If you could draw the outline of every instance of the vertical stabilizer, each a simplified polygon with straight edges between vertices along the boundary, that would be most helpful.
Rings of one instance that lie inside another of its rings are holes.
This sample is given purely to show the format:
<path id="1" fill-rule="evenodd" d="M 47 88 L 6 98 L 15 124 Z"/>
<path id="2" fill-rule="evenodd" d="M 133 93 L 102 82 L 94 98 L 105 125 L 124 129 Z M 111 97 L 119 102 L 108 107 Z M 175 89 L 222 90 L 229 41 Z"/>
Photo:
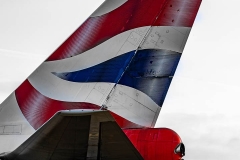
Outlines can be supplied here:
<path id="1" fill-rule="evenodd" d="M 18 137 L 27 137 L 49 120 L 55 113 L 61 110 L 83 109 L 104 110 L 109 110 L 122 128 L 129 128 L 152 127 L 154 126 L 171 82 L 192 26 L 201 2 L 200 0 L 107 0 L 106 0 L 69 38 L 18 87 L 0 106 L 0 152 L 9 151 L 19 145 Z"/>

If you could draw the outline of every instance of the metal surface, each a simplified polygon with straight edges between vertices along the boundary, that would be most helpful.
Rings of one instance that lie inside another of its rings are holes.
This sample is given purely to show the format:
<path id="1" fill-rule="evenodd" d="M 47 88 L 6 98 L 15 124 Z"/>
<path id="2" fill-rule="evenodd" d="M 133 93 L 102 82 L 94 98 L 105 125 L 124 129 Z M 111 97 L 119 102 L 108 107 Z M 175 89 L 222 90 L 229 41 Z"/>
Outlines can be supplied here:
<path id="1" fill-rule="evenodd" d="M 95 11 L 94 12 L 90 17 L 94 17 L 103 15 L 110 12 L 119 7 L 127 1 L 128 0 L 105 0 L 105 2 Z"/>
<path id="2" fill-rule="evenodd" d="M 147 129 L 125 129 L 123 130 L 128 137 L 137 149 L 141 154 L 143 156 L 144 160 L 179 160 L 183 155 L 184 157 L 183 152 L 176 152 L 176 148 L 182 144 L 183 145 L 181 139 L 177 133 L 170 129 L 166 128 L 149 128 Z M 185 149 L 184 152 L 185 154 Z"/>
<path id="3" fill-rule="evenodd" d="M 63 117 L 61 113 L 57 113 L 54 117 L 36 132 L 26 141 L 14 151 L 6 156 L 5 158 L 10 160 L 14 159 L 23 160 L 33 159 L 37 160 L 54 159 L 74 159 L 78 157 L 86 157 L 87 151 L 88 137 L 89 133 L 90 121 L 91 115 L 77 116 L 64 116 Z"/>
<path id="4" fill-rule="evenodd" d="M 14 93 L 0 105 L 0 139 L 3 145 L 0 145 L 0 153 L 12 150 L 22 142 L 17 139 L 22 136 L 26 139 L 53 116 L 57 112 L 61 110 L 82 109 L 109 110 L 121 128 L 130 128 L 153 127 L 158 116 L 185 44 L 201 2 L 201 0 L 115 0 L 107 0 L 44 62 L 28 79 L 24 81 Z M 99 138 L 96 131 L 100 128 L 93 125 L 90 131 L 94 133 L 92 138 L 88 139 L 92 144 L 88 151 L 89 156 L 96 157 L 96 143 Z M 92 118 L 90 122 L 96 122 Z"/>
<path id="5" fill-rule="evenodd" d="M 141 156 L 137 150 L 130 141 L 127 137 L 115 122 L 104 122 L 100 124 L 100 146 L 98 159 L 109 160 L 119 159 L 130 160 L 143 160 L 142 156 Z"/>
<path id="6" fill-rule="evenodd" d="M 124 133 L 123 132 L 116 123 L 108 111 L 77 110 L 71 111 L 63 111 L 56 114 L 46 123 L 21 145 L 17 149 L 10 153 L 4 155 L 0 155 L 0 159 L 7 160 L 47 160 L 51 159 L 66 160 L 71 160 L 76 159 L 80 160 L 115 159 L 123 159 L 121 158 L 132 160 L 134 159 L 139 160 L 143 159 Z M 122 148 L 126 148 L 126 150 L 122 151 Z"/>

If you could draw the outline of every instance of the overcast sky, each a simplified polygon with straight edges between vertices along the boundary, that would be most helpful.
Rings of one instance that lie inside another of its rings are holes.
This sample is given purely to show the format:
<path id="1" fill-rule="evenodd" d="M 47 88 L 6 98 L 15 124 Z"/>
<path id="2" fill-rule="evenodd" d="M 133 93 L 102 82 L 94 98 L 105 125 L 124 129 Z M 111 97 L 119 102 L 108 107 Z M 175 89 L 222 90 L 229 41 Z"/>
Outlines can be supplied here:
<path id="1" fill-rule="evenodd" d="M 159 117 L 156 127 L 167 127 L 176 131 L 181 137 L 186 146 L 186 155 L 185 160 L 216 160 L 236 159 L 240 158 L 239 150 L 240 144 L 240 78 L 239 72 L 240 68 L 239 56 L 240 36 L 240 27 L 239 0 L 204 0 L 199 11 L 198 15 L 187 43 L 182 57 Z M 0 0 L 0 103 L 43 61 L 100 5 L 103 0 L 35 0 Z"/>

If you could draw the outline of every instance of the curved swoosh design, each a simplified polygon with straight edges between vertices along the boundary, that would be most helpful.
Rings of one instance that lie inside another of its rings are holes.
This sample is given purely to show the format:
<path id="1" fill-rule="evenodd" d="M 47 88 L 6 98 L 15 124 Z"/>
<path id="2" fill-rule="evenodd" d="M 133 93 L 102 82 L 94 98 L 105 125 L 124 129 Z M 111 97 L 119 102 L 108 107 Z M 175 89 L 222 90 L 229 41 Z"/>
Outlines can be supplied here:
<path id="1" fill-rule="evenodd" d="M 4 143 L 9 141 L 10 146 L 0 146 L 0 152 L 12 150 L 14 142 L 17 134 L 26 136 L 32 133 L 47 121 L 56 112 L 60 110 L 79 109 L 106 109 L 111 111 L 118 124 L 123 128 L 154 127 L 156 121 L 170 84 L 183 50 L 201 2 L 201 0 L 107 0 L 39 67 L 34 71 L 22 85 L 0 105 L 0 135 L 10 134 L 6 140 L 4 136 L 0 136 L 0 142 L 4 139 Z"/>
<path id="2" fill-rule="evenodd" d="M 145 49 L 137 52 L 135 56 L 133 51 L 117 57 L 92 67 L 82 70 L 73 72 L 57 73 L 53 74 L 57 76 L 62 79 L 73 82 L 104 82 L 117 83 L 131 87 L 143 92 L 153 99 L 160 107 L 162 104 L 168 89 L 173 75 L 174 75 L 177 65 L 182 54 L 175 52 L 171 51 L 150 49 Z"/>
<path id="3" fill-rule="evenodd" d="M 20 87 L 15 91 L 16 98 L 19 106 L 24 115 L 31 125 L 36 129 L 38 128 L 54 115 L 57 111 L 61 110 L 82 109 L 99 109 L 100 107 L 93 104 L 84 103 L 80 103 L 68 102 L 58 101 L 45 97 L 32 87 L 32 86 L 26 79 L 26 81 L 22 83 Z M 28 95 L 23 94 L 28 91 Z"/>
<path id="4" fill-rule="evenodd" d="M 100 44 L 114 36 L 123 32 L 136 28 L 153 25 L 160 10 L 164 3 L 164 1 L 159 1 L 159 4 L 157 5 L 150 3 L 149 4 L 149 0 L 145 0 L 141 3 L 137 0 L 129 0 L 118 8 L 108 13 L 98 17 L 91 17 L 86 20 L 64 43 L 46 60 L 51 61 L 63 59 L 80 54 Z"/>
<path id="5" fill-rule="evenodd" d="M 152 0 L 129 0 L 117 8 L 108 13 L 101 16 L 88 18 L 46 61 L 51 61 L 63 59 L 71 57 L 82 53 L 102 43 L 112 37 L 123 32 L 136 28 L 147 26 L 166 26 L 191 27 L 193 23 L 201 1 L 195 2 L 190 1 L 192 0 L 185 0 L 181 1 L 177 0 L 170 0 L 172 1 L 164 0 L 160 1 Z M 97 10 L 101 10 L 101 8 L 105 8 L 105 4 L 104 4 Z"/>
<path id="6" fill-rule="evenodd" d="M 91 103 L 81 102 L 67 102 L 55 100 L 47 97 L 38 92 L 26 79 L 26 81 L 21 84 L 21 85 L 15 92 L 17 102 L 23 114 L 28 121 L 33 127 L 33 128 L 37 129 L 40 127 L 48 120 L 57 112 L 61 110 L 85 109 L 87 109 L 99 110 L 100 106 Z M 134 128 L 143 127 L 130 121 L 112 112 L 111 114 L 113 115 L 119 125 L 123 128 L 130 128 L 128 127 Z M 28 95 L 23 94 L 28 91 Z"/>
<path id="7" fill-rule="evenodd" d="M 79 102 L 90 103 L 99 106 L 106 106 L 109 110 L 130 121 L 137 124 L 144 126 L 153 126 L 153 120 L 156 114 L 157 116 L 161 108 L 150 98 L 142 92 L 130 87 L 126 86 L 118 85 L 115 88 L 113 83 L 100 82 L 96 83 L 75 83 L 62 80 L 52 74 L 49 74 L 58 79 L 52 82 L 57 83 L 57 87 L 50 82 L 45 86 L 41 79 L 50 79 L 49 77 L 43 77 L 37 80 L 39 81 L 34 80 L 30 81 L 31 86 L 32 86 L 40 93 L 45 97 L 59 101 L 72 102 Z M 28 91 L 22 88 L 23 92 Z M 106 98 L 108 100 L 106 103 Z"/>
<path id="8" fill-rule="evenodd" d="M 53 74 L 59 77 L 59 78 L 73 82 L 104 82 L 117 83 L 120 79 L 126 68 L 131 61 L 131 60 L 134 55 L 135 51 L 132 51 L 127 53 L 116 57 L 99 64 L 89 68 L 84 69 L 79 71 L 71 72 L 59 73 L 53 72 Z"/>
<path id="9" fill-rule="evenodd" d="M 136 50 L 139 46 L 144 37 L 148 30 L 149 30 L 150 26 L 145 26 L 147 27 L 143 27 L 137 28 L 124 32 L 113 37 L 93 48 L 83 53 L 70 58 L 63 59 L 61 60 L 44 62 L 38 69 L 39 70 L 43 70 L 47 72 L 64 72 L 75 71 L 81 69 L 87 68 L 103 62 L 113 58 L 120 55 L 124 54 L 128 52 Z"/>
<path id="10" fill-rule="evenodd" d="M 134 29 L 127 31 L 115 36 L 99 45 L 83 53 L 73 57 L 55 61 L 51 61 L 45 62 L 37 69 L 37 72 L 41 70 L 45 72 L 71 72 L 80 70 L 88 68 L 96 65 L 111 59 L 129 52 L 144 49 L 160 49 L 173 51 L 177 52 L 182 53 L 184 47 L 191 28 L 187 27 L 181 27 L 161 26 L 155 27 L 145 26 L 147 27 L 142 27 Z M 144 36 L 149 32 L 148 36 Z"/>
<path id="11" fill-rule="evenodd" d="M 147 126 L 153 126 L 156 118 L 159 112 L 169 86 L 182 52 L 191 28 L 196 13 L 198 9 L 198 2 L 193 2 L 189 0 L 179 1 L 180 0 L 166 1 L 162 1 L 156 5 L 154 0 L 142 0 L 141 2 L 134 0 L 129 0 L 115 9 L 112 8 L 109 12 L 87 19 L 85 23 L 48 58 L 28 79 L 31 84 L 43 95 L 60 101 L 79 102 L 90 102 L 99 106 L 105 105 L 109 109 L 129 120 L 135 123 Z M 147 103 L 143 102 L 139 99 L 139 95 L 148 99 Z M 128 91 L 119 91 L 121 87 Z M 145 112 L 137 112 L 136 109 L 143 110 Z M 141 59 L 140 55 L 147 55 Z M 104 4 L 100 8 L 104 9 Z M 123 98 L 124 103 L 120 102 Z M 150 58 L 155 56 L 159 58 Z"/>

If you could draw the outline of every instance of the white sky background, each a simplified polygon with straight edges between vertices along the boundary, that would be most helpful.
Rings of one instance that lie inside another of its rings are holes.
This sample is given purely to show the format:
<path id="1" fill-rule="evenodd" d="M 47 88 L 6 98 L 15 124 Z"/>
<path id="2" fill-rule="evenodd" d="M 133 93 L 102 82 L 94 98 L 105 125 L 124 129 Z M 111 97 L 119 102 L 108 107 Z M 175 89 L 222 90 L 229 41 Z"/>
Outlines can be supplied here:
<path id="1" fill-rule="evenodd" d="M 167 127 L 173 129 L 181 136 L 186 148 L 186 155 L 184 159 L 189 160 L 213 160 L 240 159 L 239 149 L 240 143 L 240 77 L 240 55 L 239 51 L 240 41 L 240 19 L 239 8 L 240 4 L 239 0 L 203 0 L 201 7 L 184 51 L 181 60 L 160 114 L 156 127 Z M 0 0 L 0 103 L 43 61 L 100 5 L 103 0 L 9 0 Z"/>

